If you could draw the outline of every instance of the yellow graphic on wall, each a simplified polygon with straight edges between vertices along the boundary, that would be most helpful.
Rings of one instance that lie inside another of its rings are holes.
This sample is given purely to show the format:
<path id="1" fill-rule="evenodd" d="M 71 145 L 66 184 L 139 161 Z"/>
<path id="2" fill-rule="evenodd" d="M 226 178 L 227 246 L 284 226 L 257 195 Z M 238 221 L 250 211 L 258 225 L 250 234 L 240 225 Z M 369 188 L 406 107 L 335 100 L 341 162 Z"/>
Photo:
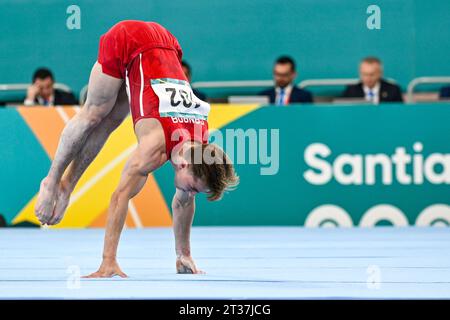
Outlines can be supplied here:
<path id="1" fill-rule="evenodd" d="M 117 130 L 112 133 L 102 150 L 81 178 L 73 193 L 64 218 L 55 228 L 70 227 L 74 228 L 95 227 L 104 227 L 110 198 L 119 181 L 122 169 L 129 156 L 136 147 L 137 142 L 133 130 L 132 120 L 129 116 Z M 130 201 L 126 223 L 126 227 L 141 227 L 170 226 L 172 222 L 170 211 L 170 205 L 166 202 L 155 178 L 151 173 L 142 191 Z M 56 151 L 60 135 L 66 123 L 79 111 L 79 107 L 30 108 L 21 106 L 18 110 L 50 158 L 53 159 Z M 218 130 L 233 121 L 257 109 L 259 105 L 221 105 L 217 104 L 211 106 L 211 110 L 208 120 L 210 130 Z M 38 190 L 36 190 L 36 194 L 19 213 L 13 220 L 14 224 L 25 221 L 39 223 L 34 214 L 34 209 Z"/>

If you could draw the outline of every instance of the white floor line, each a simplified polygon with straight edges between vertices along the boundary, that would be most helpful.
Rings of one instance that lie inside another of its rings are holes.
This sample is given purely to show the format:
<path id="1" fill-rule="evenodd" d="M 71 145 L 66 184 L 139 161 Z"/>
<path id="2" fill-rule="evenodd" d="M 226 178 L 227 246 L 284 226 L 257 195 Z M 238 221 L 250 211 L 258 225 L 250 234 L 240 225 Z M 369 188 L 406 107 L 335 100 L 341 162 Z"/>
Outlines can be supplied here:
<path id="1" fill-rule="evenodd" d="M 79 113 L 81 109 L 81 107 L 72 107 L 76 113 Z"/>
<path id="2" fill-rule="evenodd" d="M 63 107 L 55 107 L 55 108 L 57 112 L 60 116 L 64 122 L 65 123 L 67 123 L 70 119 L 66 112 L 63 109 Z"/>

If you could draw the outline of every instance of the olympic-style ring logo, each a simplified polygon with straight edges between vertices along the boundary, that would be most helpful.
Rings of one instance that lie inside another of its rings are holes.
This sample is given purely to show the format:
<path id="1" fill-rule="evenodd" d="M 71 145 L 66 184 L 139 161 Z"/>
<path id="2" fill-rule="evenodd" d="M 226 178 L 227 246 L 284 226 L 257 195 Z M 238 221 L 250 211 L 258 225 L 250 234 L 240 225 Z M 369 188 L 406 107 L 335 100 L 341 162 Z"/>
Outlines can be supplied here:
<path id="1" fill-rule="evenodd" d="M 353 220 L 346 210 L 336 205 L 330 204 L 327 204 L 317 207 L 308 214 L 304 224 L 305 227 L 351 227 L 355 226 Z M 359 227 L 372 227 L 376 226 L 381 222 L 387 222 L 393 226 L 409 226 L 408 220 L 404 213 L 398 208 L 392 205 L 386 204 L 379 204 L 366 211 L 361 218 L 359 223 Z M 416 219 L 415 226 L 429 226 L 450 227 L 450 206 L 446 204 L 434 204 L 423 209 Z"/>

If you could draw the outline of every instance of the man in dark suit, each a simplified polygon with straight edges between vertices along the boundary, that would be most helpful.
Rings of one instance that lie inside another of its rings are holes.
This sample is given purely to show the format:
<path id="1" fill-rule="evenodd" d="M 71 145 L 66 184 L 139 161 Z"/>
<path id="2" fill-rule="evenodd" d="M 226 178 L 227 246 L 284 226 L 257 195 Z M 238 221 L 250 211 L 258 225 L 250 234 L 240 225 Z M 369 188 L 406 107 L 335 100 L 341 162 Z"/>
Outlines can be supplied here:
<path id="1" fill-rule="evenodd" d="M 313 101 L 312 96 L 310 92 L 299 88 L 295 86 L 294 81 L 297 76 L 295 63 L 293 59 L 287 56 L 282 56 L 276 60 L 273 71 L 273 75 L 275 84 L 275 87 L 261 92 L 259 95 L 268 96 L 270 100 L 270 103 L 282 106 L 292 103 L 312 103 Z"/>
<path id="2" fill-rule="evenodd" d="M 357 84 L 347 86 L 346 90 L 344 91 L 343 96 L 347 98 L 363 98 L 368 101 L 377 104 L 381 102 L 403 102 L 401 90 L 399 86 L 386 81 L 382 78 L 383 72 L 383 67 L 381 61 L 375 57 L 367 57 L 361 61 L 359 72 L 361 81 Z"/>
<path id="3" fill-rule="evenodd" d="M 189 82 L 191 84 L 192 70 L 190 66 L 186 61 L 182 61 L 182 68 Z M 200 100 L 205 101 L 207 100 L 207 98 L 205 94 L 196 89 L 192 88 L 192 90 L 195 96 L 199 98 Z"/>
<path id="4" fill-rule="evenodd" d="M 24 104 L 28 106 L 39 105 L 49 106 L 60 105 L 77 105 L 78 102 L 72 93 L 67 92 L 54 88 L 54 78 L 52 73 L 49 69 L 41 68 L 36 70 L 33 76 L 33 81 L 32 85 L 28 89 L 26 98 Z"/>
<path id="5" fill-rule="evenodd" d="M 449 100 L 450 98 L 450 86 L 445 87 L 441 88 L 439 98 L 442 100 Z"/>

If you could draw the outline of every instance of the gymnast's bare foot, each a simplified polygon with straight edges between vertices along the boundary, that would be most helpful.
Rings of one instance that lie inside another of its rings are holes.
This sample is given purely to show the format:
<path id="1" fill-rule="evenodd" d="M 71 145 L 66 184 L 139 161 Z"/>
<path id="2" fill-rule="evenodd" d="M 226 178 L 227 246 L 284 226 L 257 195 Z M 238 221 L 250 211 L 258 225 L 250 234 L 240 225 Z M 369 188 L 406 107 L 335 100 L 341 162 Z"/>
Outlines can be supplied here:
<path id="1" fill-rule="evenodd" d="M 64 181 L 62 181 L 59 186 L 57 193 L 57 197 L 55 201 L 55 206 L 52 217 L 47 221 L 48 226 L 49 225 L 55 225 L 59 223 L 62 219 L 63 218 L 68 205 L 70 200 L 71 191 L 68 186 L 68 184 Z"/>
<path id="2" fill-rule="evenodd" d="M 35 214 L 38 219 L 43 225 L 47 223 L 50 218 L 52 217 L 55 206 L 55 201 L 57 193 L 56 188 L 51 185 L 49 182 L 48 176 L 41 181 L 40 188 L 35 207 Z"/>

